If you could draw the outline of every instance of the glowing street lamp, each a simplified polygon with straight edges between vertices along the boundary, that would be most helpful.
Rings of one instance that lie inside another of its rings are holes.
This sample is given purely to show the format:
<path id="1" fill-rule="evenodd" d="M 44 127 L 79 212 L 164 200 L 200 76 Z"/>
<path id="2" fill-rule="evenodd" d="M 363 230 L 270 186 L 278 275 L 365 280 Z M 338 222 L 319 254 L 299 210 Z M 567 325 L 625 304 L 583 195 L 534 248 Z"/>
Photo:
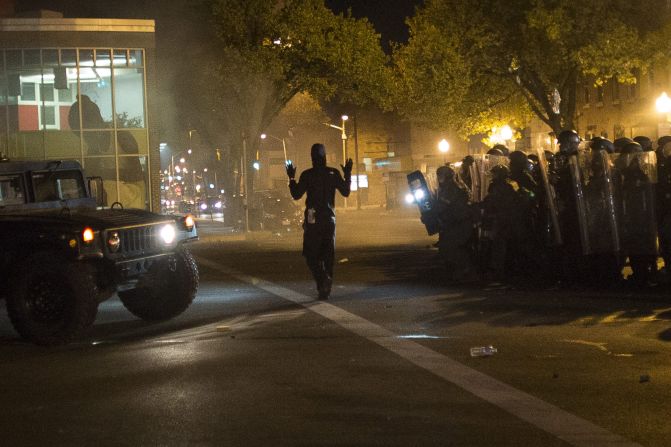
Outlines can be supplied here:
<path id="1" fill-rule="evenodd" d="M 659 113 L 663 113 L 667 114 L 671 112 L 671 99 L 666 92 L 664 92 L 657 98 L 656 103 L 656 108 Z"/>
<path id="2" fill-rule="evenodd" d="M 445 139 L 442 139 L 438 144 L 438 148 L 441 153 L 445 154 L 449 151 L 450 147 L 450 146 L 449 142 Z"/>
<path id="3" fill-rule="evenodd" d="M 512 140 L 513 136 L 513 131 L 509 125 L 505 125 L 499 130 L 499 134 L 502 140 L 507 141 Z"/>
<path id="4" fill-rule="evenodd" d="M 449 143 L 446 139 L 442 139 L 438 144 L 438 148 L 441 153 L 443 154 L 443 160 L 445 164 L 446 162 L 446 155 L 450 148 L 450 144 Z"/>
<path id="5" fill-rule="evenodd" d="M 671 118 L 671 99 L 665 91 L 656 99 L 656 108 L 659 113 L 664 114 L 664 118 L 662 122 L 658 126 L 658 137 L 665 135 L 671 134 L 671 128 L 670 124 Z"/>

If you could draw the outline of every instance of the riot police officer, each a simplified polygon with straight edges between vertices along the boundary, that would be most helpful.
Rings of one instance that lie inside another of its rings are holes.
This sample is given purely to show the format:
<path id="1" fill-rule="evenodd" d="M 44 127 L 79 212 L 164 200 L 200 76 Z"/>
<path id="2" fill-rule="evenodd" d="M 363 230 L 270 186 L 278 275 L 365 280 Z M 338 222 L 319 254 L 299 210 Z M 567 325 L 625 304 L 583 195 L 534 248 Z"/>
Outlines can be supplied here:
<path id="1" fill-rule="evenodd" d="M 582 279 L 584 259 L 582 257 L 582 250 L 578 217 L 578 205 L 574 187 L 574 177 L 571 171 L 571 158 L 577 155 L 581 141 L 579 135 L 574 130 L 564 130 L 558 135 L 559 151 L 554 157 L 551 175 L 551 180 L 554 185 L 556 196 L 556 205 L 559 221 L 562 244 L 554 254 L 555 260 L 558 264 L 558 278 L 568 284 Z"/>
<path id="2" fill-rule="evenodd" d="M 474 163 L 474 158 L 470 154 L 462 159 L 462 164 L 459 171 L 459 177 L 466 187 L 468 188 L 469 192 L 472 188 L 471 167 Z"/>
<path id="3" fill-rule="evenodd" d="M 353 163 L 350 158 L 342 167 L 344 179 L 336 169 L 326 166 L 326 152 L 324 144 L 316 143 L 311 148 L 311 156 L 313 167 L 302 172 L 297 183 L 295 179 L 296 169 L 291 162 L 286 163 L 286 171 L 289 178 L 289 189 L 294 200 L 298 200 L 307 193 L 303 225 L 304 229 L 303 254 L 315 280 L 319 295 L 319 299 L 325 300 L 329 297 L 332 285 L 335 243 L 335 228 L 336 222 L 334 209 L 335 193 L 337 189 L 343 197 L 348 197 L 350 193 L 351 173 Z"/>
<path id="4" fill-rule="evenodd" d="M 624 146 L 617 162 L 621 179 L 622 221 L 622 242 L 624 254 L 628 256 L 633 273 L 632 278 L 632 283 L 637 286 L 648 285 L 653 280 L 656 273 L 657 247 L 657 229 L 655 211 L 654 186 L 657 177 L 656 154 L 652 152 L 644 152 L 641 146 L 634 141 Z"/>
<path id="5" fill-rule="evenodd" d="M 586 172 L 584 181 L 585 219 L 579 222 L 585 226 L 587 249 L 584 253 L 588 256 L 589 281 L 592 285 L 601 286 L 615 286 L 620 283 L 622 266 L 620 232 L 620 218 L 619 196 L 615 187 L 616 175 L 613 171 L 609 151 L 613 151 L 613 144 L 605 138 L 597 137 L 592 139 L 590 151 L 581 154 L 586 162 L 583 167 Z"/>
<path id="6" fill-rule="evenodd" d="M 658 141 L 657 155 L 658 167 L 658 181 L 656 190 L 657 220 L 660 253 L 664 261 L 664 270 L 665 271 L 667 283 L 671 277 L 671 136 L 661 136 Z"/>
<path id="7" fill-rule="evenodd" d="M 486 263 L 490 277 L 512 281 L 520 279 L 526 274 L 531 263 L 533 234 L 531 220 L 531 210 L 532 206 L 531 193 L 510 178 L 510 169 L 506 166 L 500 163 L 491 169 L 492 180 L 490 185 L 488 194 L 483 204 L 484 216 L 483 220 L 490 222 L 492 239 L 491 251 Z"/>
<path id="8" fill-rule="evenodd" d="M 458 177 L 453 169 L 447 166 L 440 166 L 436 172 L 438 187 L 436 197 L 435 210 L 440 227 L 438 247 L 441 255 L 445 262 L 449 279 L 454 280 L 461 280 L 470 279 L 474 273 L 473 266 L 473 213 L 470 207 L 468 190 Z"/>

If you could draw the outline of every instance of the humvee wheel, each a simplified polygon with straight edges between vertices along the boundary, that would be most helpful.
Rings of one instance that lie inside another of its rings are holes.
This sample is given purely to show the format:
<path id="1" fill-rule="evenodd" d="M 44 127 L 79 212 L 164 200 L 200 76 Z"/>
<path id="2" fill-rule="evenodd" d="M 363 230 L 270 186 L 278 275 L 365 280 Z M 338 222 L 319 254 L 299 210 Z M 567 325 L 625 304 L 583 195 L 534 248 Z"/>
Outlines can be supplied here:
<path id="1" fill-rule="evenodd" d="M 167 267 L 163 268 L 154 282 L 154 286 L 143 286 L 128 291 L 118 292 L 119 297 L 126 308 L 134 315 L 144 320 L 151 321 L 158 321 L 170 319 L 184 312 L 190 305 L 195 297 L 199 282 L 199 276 L 196 262 L 188 250 L 182 248 L 175 255 L 174 270 Z"/>
<path id="2" fill-rule="evenodd" d="M 68 343 L 86 331 L 94 322 L 98 306 L 96 285 L 89 270 L 76 264 L 54 258 L 52 253 L 37 253 L 23 263 L 14 276 L 7 297 L 6 304 L 9 317 L 16 331 L 24 338 L 39 345 L 56 345 Z"/>

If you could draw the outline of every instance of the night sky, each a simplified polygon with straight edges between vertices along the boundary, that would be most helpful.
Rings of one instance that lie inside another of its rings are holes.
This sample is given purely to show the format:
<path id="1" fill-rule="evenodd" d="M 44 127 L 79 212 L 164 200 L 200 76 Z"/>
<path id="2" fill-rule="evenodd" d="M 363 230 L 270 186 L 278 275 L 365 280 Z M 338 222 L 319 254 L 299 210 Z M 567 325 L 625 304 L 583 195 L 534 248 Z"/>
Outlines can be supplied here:
<path id="1" fill-rule="evenodd" d="M 387 50 L 389 40 L 397 42 L 407 42 L 408 34 L 407 26 L 405 24 L 405 18 L 414 15 L 415 8 L 422 3 L 422 0 L 326 0 L 327 6 L 337 12 L 343 12 L 350 8 L 354 17 L 367 17 L 382 36 L 382 42 Z"/>
<path id="2" fill-rule="evenodd" d="M 17 11 L 33 10 L 40 8 L 61 10 L 68 17 L 92 17 L 90 16 L 140 18 L 160 18 L 165 9 L 172 9 L 165 0 L 122 0 L 103 2 L 84 0 L 15 0 Z M 336 12 L 344 12 L 350 7 L 354 18 L 367 17 L 382 36 L 382 43 L 388 51 L 388 41 L 405 42 L 408 37 L 408 33 L 404 18 L 414 15 L 415 7 L 421 4 L 423 0 L 325 0 L 326 5 Z M 154 17 L 148 17 L 153 11 L 157 11 Z"/>

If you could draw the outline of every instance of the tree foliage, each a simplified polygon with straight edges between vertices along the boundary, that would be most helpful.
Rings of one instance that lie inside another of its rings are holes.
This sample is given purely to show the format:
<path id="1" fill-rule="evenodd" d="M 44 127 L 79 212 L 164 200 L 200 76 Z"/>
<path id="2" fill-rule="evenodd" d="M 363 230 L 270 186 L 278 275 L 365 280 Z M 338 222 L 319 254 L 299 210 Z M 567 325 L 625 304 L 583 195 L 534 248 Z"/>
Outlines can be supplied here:
<path id="1" fill-rule="evenodd" d="M 578 82 L 584 79 L 599 85 L 610 79 L 631 83 L 636 81 L 636 74 L 646 69 L 660 51 L 659 44 L 666 45 L 659 36 L 669 16 L 666 2 L 662 0 L 635 2 L 623 0 L 510 0 L 503 2 L 496 0 L 428 0 L 409 21 L 411 36 L 407 45 L 396 47 L 394 55 L 397 77 L 397 101 L 411 118 L 430 122 L 433 115 L 438 119 L 434 126 L 447 125 L 460 129 L 466 134 L 492 126 L 497 119 L 523 120 L 528 109 L 555 131 L 574 127 Z M 559 105 L 552 98 L 560 97 Z"/>
<path id="2" fill-rule="evenodd" d="M 382 103 L 386 95 L 389 76 L 386 64 L 387 59 L 380 46 L 380 37 L 366 20 L 358 20 L 346 15 L 336 15 L 324 6 L 323 0 L 288 0 L 281 2 L 262 0 L 213 0 L 213 15 L 218 37 L 215 47 L 216 58 L 204 68 L 202 82 L 208 85 L 208 111 L 212 113 L 222 135 L 227 136 L 233 154 L 239 153 L 240 139 L 244 136 L 251 149 L 255 149 L 258 142 L 257 137 L 287 103 L 299 92 L 308 92 L 318 99 L 329 99 L 335 95 L 357 104 Z"/>

